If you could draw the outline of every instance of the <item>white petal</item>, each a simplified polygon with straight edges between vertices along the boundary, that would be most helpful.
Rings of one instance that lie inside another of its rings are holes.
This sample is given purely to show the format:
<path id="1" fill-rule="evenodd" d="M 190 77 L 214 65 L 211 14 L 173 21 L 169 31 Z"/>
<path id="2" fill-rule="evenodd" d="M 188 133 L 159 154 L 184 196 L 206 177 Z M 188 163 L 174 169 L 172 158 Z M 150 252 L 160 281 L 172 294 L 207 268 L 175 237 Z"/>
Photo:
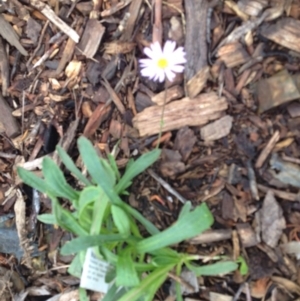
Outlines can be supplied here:
<path id="1" fill-rule="evenodd" d="M 148 67 L 141 70 L 141 72 L 142 76 L 147 77 L 151 79 L 155 77 L 156 75 L 156 70 L 151 67 Z"/>
<path id="2" fill-rule="evenodd" d="M 167 77 L 170 82 L 172 82 L 173 81 L 175 77 L 175 73 L 171 72 L 173 71 L 169 69 L 166 69 L 165 72 Z"/>
<path id="3" fill-rule="evenodd" d="M 144 52 L 149 58 L 154 59 L 155 58 L 155 54 L 154 54 L 152 49 L 147 47 L 145 49 L 144 47 Z"/>
<path id="4" fill-rule="evenodd" d="M 152 52 L 155 57 L 155 59 L 156 59 L 162 56 L 163 54 L 161 47 L 162 46 L 158 43 L 160 42 L 154 42 L 156 43 L 152 43 L 150 46 L 150 47 L 152 50 Z"/>
<path id="5" fill-rule="evenodd" d="M 185 61 L 187 61 L 185 57 L 186 53 L 184 52 L 182 47 L 180 47 L 174 51 L 172 57 L 172 62 L 176 63 L 177 64 L 183 64 L 187 62 Z"/>
<path id="6" fill-rule="evenodd" d="M 182 73 L 184 69 L 184 66 L 178 65 L 172 65 L 170 68 L 171 71 L 178 73 Z"/>
<path id="7" fill-rule="evenodd" d="M 176 45 L 177 44 L 173 41 L 169 41 L 170 40 L 166 41 L 166 42 L 163 49 L 163 54 L 168 57 L 169 55 L 170 57 L 173 53 L 175 49 Z"/>
<path id="8" fill-rule="evenodd" d="M 153 64 L 153 60 L 149 59 L 140 59 L 139 62 L 141 67 L 145 67 L 152 66 Z"/>
<path id="9" fill-rule="evenodd" d="M 159 73 L 158 71 L 158 76 L 159 82 L 163 82 L 165 79 L 165 72 L 162 70 L 161 69 Z"/>

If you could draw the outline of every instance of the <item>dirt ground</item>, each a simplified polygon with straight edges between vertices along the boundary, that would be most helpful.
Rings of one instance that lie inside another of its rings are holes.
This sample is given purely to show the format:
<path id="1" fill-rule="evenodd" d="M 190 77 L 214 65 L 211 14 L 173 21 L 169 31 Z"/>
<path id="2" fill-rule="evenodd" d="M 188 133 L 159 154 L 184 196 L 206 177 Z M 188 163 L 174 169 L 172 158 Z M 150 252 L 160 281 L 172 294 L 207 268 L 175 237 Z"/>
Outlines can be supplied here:
<path id="1" fill-rule="evenodd" d="M 71 156 L 78 167 L 83 168 L 75 141 L 82 135 L 89 138 L 102 157 L 113 152 L 120 170 L 124 169 L 130 158 L 136 158 L 158 146 L 163 150 L 159 160 L 147 171 L 138 176 L 133 183 L 126 201 L 162 230 L 175 222 L 182 204 L 189 200 L 195 205 L 206 202 L 214 216 L 214 223 L 211 229 L 180 245 L 185 252 L 211 257 L 225 255 L 234 260 L 241 256 L 246 260 L 249 270 L 245 276 L 238 270 L 227 275 L 198 277 L 199 289 L 185 296 L 185 300 L 210 301 L 267 300 L 285 301 L 300 300 L 300 270 L 298 260 L 300 253 L 300 102 L 300 0 L 97 0 L 89 1 L 67 0 L 2 0 L 0 4 L 0 67 L 1 71 L 0 120 L 0 300 L 78 300 L 79 279 L 67 274 L 67 268 L 73 257 L 60 255 L 59 248 L 72 237 L 70 233 L 37 221 L 37 214 L 51 212 L 51 202 L 46 196 L 23 184 L 16 171 L 17 166 L 21 166 L 39 175 L 43 157 L 50 156 L 62 167 L 55 152 L 56 144 L 61 145 Z M 139 59 L 145 58 L 144 48 L 157 41 L 163 44 L 168 40 L 175 41 L 177 46 L 184 47 L 187 62 L 183 73 L 178 73 L 173 81 L 156 82 L 141 75 Z M 155 300 L 176 300 L 169 291 L 169 281 L 158 290 Z M 100 294 L 90 292 L 90 300 L 101 300 Z M 79 184 L 66 172 L 69 183 L 74 187 Z"/>

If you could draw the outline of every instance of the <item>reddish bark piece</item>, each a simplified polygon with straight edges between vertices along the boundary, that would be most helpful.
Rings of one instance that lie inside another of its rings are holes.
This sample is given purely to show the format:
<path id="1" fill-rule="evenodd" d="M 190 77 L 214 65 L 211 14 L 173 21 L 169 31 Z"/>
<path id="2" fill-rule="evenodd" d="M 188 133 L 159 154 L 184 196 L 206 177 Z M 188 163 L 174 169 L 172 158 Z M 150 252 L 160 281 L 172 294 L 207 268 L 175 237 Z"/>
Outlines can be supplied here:
<path id="1" fill-rule="evenodd" d="M 84 136 L 89 137 L 94 134 L 102 122 L 104 122 L 107 118 L 111 109 L 111 105 L 107 106 L 103 104 L 99 104 L 93 113 L 85 127 L 83 134 Z"/>

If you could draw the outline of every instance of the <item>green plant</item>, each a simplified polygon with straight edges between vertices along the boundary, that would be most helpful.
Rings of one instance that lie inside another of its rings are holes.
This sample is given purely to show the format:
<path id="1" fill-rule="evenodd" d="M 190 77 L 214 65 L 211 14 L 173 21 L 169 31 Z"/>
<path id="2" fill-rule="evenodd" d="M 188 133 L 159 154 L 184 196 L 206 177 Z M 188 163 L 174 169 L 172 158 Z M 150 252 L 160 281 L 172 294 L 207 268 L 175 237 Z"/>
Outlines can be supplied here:
<path id="1" fill-rule="evenodd" d="M 191 238 L 209 228 L 213 222 L 213 217 L 205 203 L 192 210 L 190 201 L 184 205 L 175 223 L 167 229 L 160 231 L 140 213 L 124 202 L 121 198 L 127 191 L 135 177 L 155 162 L 160 154 L 160 150 L 156 149 L 143 155 L 135 161 L 130 160 L 122 177 L 113 156 L 109 156 L 107 161 L 98 156 L 92 144 L 85 138 L 81 136 L 78 140 L 78 147 L 83 161 L 89 173 L 91 180 L 84 176 L 66 152 L 61 147 L 56 148 L 65 166 L 85 187 L 80 191 L 75 190 L 67 183 L 61 170 L 50 158 L 45 158 L 42 165 L 43 179 L 22 168 L 18 168 L 18 173 L 25 183 L 48 195 L 52 201 L 52 213 L 39 215 L 39 220 L 48 224 L 57 224 L 62 228 L 75 234 L 77 237 L 63 246 L 61 250 L 62 255 L 76 254 L 69 268 L 70 274 L 80 277 L 84 258 L 87 249 L 92 247 L 95 253 L 114 267 L 107 277 L 116 281 L 105 296 L 104 301 L 113 300 L 125 301 L 144 300 L 152 300 L 156 292 L 166 279 L 170 271 L 175 271 L 176 275 L 181 275 L 181 270 L 185 266 L 197 275 L 210 275 L 223 274 L 236 270 L 239 264 L 228 260 L 204 266 L 199 266 L 194 262 L 200 259 L 197 255 L 179 253 L 170 247 L 187 239 Z M 73 207 L 73 212 L 62 207 L 58 198 L 68 199 Z M 144 237 L 141 233 L 141 226 L 148 231 L 148 237 Z M 178 283 L 177 290 L 177 300 L 182 300 Z M 82 289 L 79 294 L 85 299 L 85 294 Z"/>

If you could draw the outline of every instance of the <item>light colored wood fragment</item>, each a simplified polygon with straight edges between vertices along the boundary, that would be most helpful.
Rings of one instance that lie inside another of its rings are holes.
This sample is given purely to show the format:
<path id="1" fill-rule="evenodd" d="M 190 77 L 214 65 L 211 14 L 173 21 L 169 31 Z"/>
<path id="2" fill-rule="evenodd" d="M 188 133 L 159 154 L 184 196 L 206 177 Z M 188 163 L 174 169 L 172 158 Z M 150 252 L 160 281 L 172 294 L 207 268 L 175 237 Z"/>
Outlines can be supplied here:
<path id="1" fill-rule="evenodd" d="M 244 248 L 256 246 L 258 243 L 256 235 L 253 229 L 249 223 L 240 223 L 236 225 L 237 231 L 241 242 Z"/>
<path id="2" fill-rule="evenodd" d="M 204 66 L 206 67 L 201 68 L 199 72 L 192 77 L 187 83 L 187 92 L 189 97 L 192 98 L 196 97 L 202 90 L 205 86 L 208 78 L 210 69 L 209 66 Z"/>
<path id="3" fill-rule="evenodd" d="M 206 141 L 212 141 L 217 140 L 228 135 L 230 132 L 232 125 L 233 118 L 231 116 L 227 115 L 223 117 L 201 128 L 200 132 L 201 134 L 201 138 Z"/>
<path id="4" fill-rule="evenodd" d="M 239 0 L 238 4 L 237 4 L 240 10 L 244 12 L 246 14 L 250 16 L 257 17 L 268 4 L 268 0 Z"/>
<path id="5" fill-rule="evenodd" d="M 270 24 L 263 26 L 261 30 L 261 34 L 265 37 L 280 45 L 300 53 L 300 33 L 298 29 L 300 28 L 300 21 L 292 18 L 283 18 L 278 21 L 274 24 Z"/>
<path id="6" fill-rule="evenodd" d="M 251 58 L 243 47 L 239 42 L 235 42 L 237 43 L 233 43 L 225 45 L 219 49 L 217 54 L 225 64 L 227 68 L 232 68 L 240 65 L 245 63 L 246 62 Z"/>
<path id="7" fill-rule="evenodd" d="M 169 103 L 170 101 L 178 99 L 183 97 L 184 96 L 184 92 L 181 86 L 177 85 L 176 85 L 155 95 L 151 98 L 152 102 L 156 103 L 158 105 L 163 105 L 165 99 L 165 103 Z"/>
<path id="8" fill-rule="evenodd" d="M 110 16 L 122 9 L 128 5 L 133 1 L 131 0 L 123 0 L 125 1 L 121 1 L 107 9 L 101 12 L 101 14 L 100 14 L 102 18 Z"/>
<path id="9" fill-rule="evenodd" d="M 77 43 L 79 42 L 79 36 L 75 30 L 73 29 L 58 17 L 53 10 L 49 6 L 42 2 L 38 0 L 31 0 L 30 3 L 33 6 L 43 14 L 47 17 L 48 21 L 49 20 L 74 41 Z"/>
<path id="10" fill-rule="evenodd" d="M 212 120 L 220 118 L 222 113 L 227 109 L 228 105 L 225 97 L 218 97 L 216 93 L 213 92 L 209 93 L 203 94 L 193 99 L 188 98 L 184 98 L 180 100 L 171 102 L 165 106 L 163 120 L 162 132 L 178 129 L 185 126 L 200 126 L 205 124 Z M 151 106 L 136 115 L 133 120 L 134 127 L 138 129 L 141 137 L 142 136 L 158 134 L 161 128 L 161 120 L 162 106 Z"/>
<path id="11" fill-rule="evenodd" d="M 189 240 L 189 243 L 194 244 L 200 244 L 216 242 L 226 240 L 231 239 L 232 235 L 232 230 L 230 229 L 220 229 L 216 230 L 210 230 L 204 231 L 204 232 Z"/>
<path id="12" fill-rule="evenodd" d="M 79 44 L 78 45 L 78 49 L 88 58 L 93 58 L 98 49 L 105 31 L 105 27 L 98 20 L 94 19 L 89 19 L 86 26 Z"/>
<path id="13" fill-rule="evenodd" d="M 26 50 L 24 48 L 19 41 L 19 38 L 12 26 L 5 20 L 1 14 L 0 15 L 0 35 L 6 40 L 11 44 L 9 45 L 15 46 L 22 55 L 27 56 L 28 54 Z"/>
<path id="14" fill-rule="evenodd" d="M 271 138 L 260 154 L 256 162 L 255 167 L 257 168 L 261 168 L 266 159 L 271 152 L 272 150 L 275 146 L 278 141 L 279 141 L 280 135 L 279 131 L 275 131 Z"/>
<path id="15" fill-rule="evenodd" d="M 225 5 L 226 5 L 235 12 L 237 16 L 241 18 L 243 21 L 247 21 L 249 18 L 249 17 L 244 11 L 240 9 L 239 5 L 238 5 L 234 2 L 231 0 L 225 0 Z"/>
<path id="16" fill-rule="evenodd" d="M 299 87 L 299 76 L 291 76 L 285 69 L 268 78 L 259 80 L 257 86 L 257 96 L 259 103 L 259 113 L 261 113 L 272 108 L 283 104 L 292 100 L 300 98 Z"/>
<path id="17" fill-rule="evenodd" d="M 259 184 L 257 186 L 259 190 L 265 193 L 267 193 L 270 189 L 274 194 L 275 196 L 285 200 L 292 201 L 299 201 L 299 196 L 298 194 L 284 191 L 275 189 Z"/>

